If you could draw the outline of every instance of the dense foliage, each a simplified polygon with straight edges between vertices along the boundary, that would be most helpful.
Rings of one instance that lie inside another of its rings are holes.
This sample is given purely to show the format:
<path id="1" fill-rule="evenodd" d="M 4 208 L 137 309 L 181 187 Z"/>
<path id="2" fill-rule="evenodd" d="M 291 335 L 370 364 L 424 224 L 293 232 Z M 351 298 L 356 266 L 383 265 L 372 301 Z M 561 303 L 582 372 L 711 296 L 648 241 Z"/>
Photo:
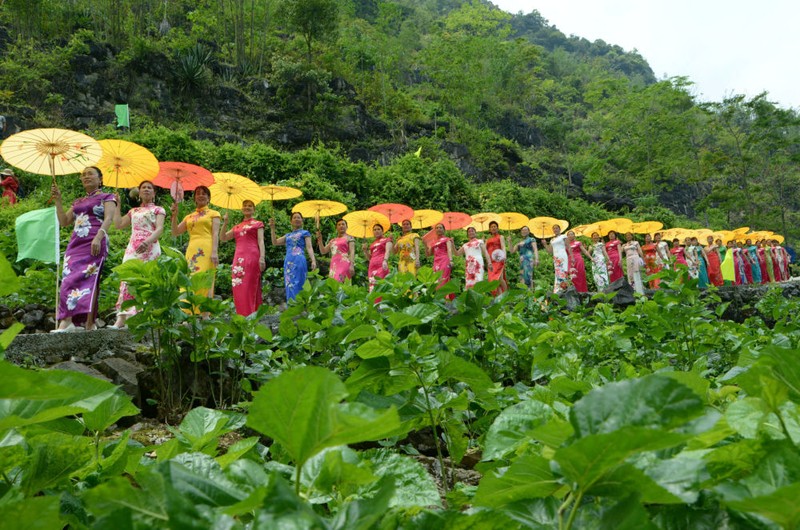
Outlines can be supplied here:
<path id="1" fill-rule="evenodd" d="M 745 225 L 792 235 L 798 222 L 798 114 L 772 103 L 766 93 L 750 98 L 734 95 L 720 102 L 699 102 L 693 94 L 691 79 L 656 79 L 643 57 L 607 43 L 565 36 L 537 12 L 510 15 L 481 0 L 355 0 L 343 3 L 332 0 L 174 1 L 138 0 L 10 1 L 0 3 L 0 87 L 0 107 L 13 127 L 65 125 L 108 137 L 114 103 L 130 103 L 133 116 L 133 140 L 166 133 L 159 125 L 219 144 L 253 145 L 253 149 L 274 150 L 275 159 L 325 141 L 340 162 L 384 166 L 422 146 L 423 155 L 456 162 L 447 172 L 425 169 L 430 179 L 443 178 L 456 170 L 470 180 L 494 182 L 503 178 L 571 198 L 584 197 L 618 212 L 653 201 L 716 229 Z M 214 170 L 240 171 L 261 181 L 302 177 L 302 167 L 273 165 L 269 157 L 247 168 L 234 167 L 233 159 L 211 160 L 181 152 L 183 161 L 209 163 Z M 388 170 L 384 190 L 414 186 Z M 321 172 L 317 174 L 324 182 L 338 177 Z M 158 156 L 175 159 L 178 153 L 167 151 Z"/>
<path id="2" fill-rule="evenodd" d="M 606 302 L 569 312 L 544 292 L 511 291 L 493 301 L 488 283 L 461 293 L 458 288 L 436 289 L 438 275 L 423 267 L 417 279 L 403 274 L 381 284 L 371 295 L 363 288 L 315 278 L 281 317 L 279 334 L 274 336 L 252 319 L 199 319 L 181 310 L 197 303 L 180 254 L 167 252 L 158 265 L 122 266 L 142 312 L 129 321 L 135 334 L 162 333 L 153 352 L 157 365 L 181 358 L 221 379 L 233 368 L 245 400 L 232 410 L 192 407 L 164 444 L 146 447 L 113 425 L 138 411 L 127 397 L 108 383 L 72 372 L 25 370 L 0 361 L 4 384 L 0 390 L 0 514 L 3 520 L 45 528 L 174 527 L 430 528 L 435 527 L 594 528 L 715 528 L 795 528 L 800 519 L 796 502 L 800 473 L 800 377 L 794 357 L 798 347 L 797 302 L 772 292 L 757 308 L 775 323 L 769 330 L 759 315 L 742 324 L 719 320 L 714 293 L 702 298 L 684 278 L 666 277 L 664 290 L 621 311 Z M 453 471 L 467 454 L 478 457 L 478 486 L 461 483 Z M 433 441 L 433 476 L 415 456 L 420 446 L 411 440 L 426 432 Z M 219 440 L 235 430 L 245 434 L 223 450 Z M 192 347 L 171 350 L 177 338 Z M 451 304 L 444 299 L 447 292 L 459 293 Z M 228 397 L 209 393 L 223 406 Z M 218 315 L 231 310 L 219 301 Z"/>

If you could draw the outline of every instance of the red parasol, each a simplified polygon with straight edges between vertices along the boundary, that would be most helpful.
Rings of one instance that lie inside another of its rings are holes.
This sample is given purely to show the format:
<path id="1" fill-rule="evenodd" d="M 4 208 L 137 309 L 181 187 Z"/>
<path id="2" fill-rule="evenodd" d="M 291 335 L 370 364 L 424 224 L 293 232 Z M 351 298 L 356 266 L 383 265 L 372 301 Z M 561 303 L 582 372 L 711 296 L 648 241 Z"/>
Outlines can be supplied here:
<path id="1" fill-rule="evenodd" d="M 187 163 L 179 162 L 159 162 L 159 172 L 153 181 L 156 185 L 166 189 L 170 189 L 173 199 L 178 202 L 183 200 L 183 192 L 193 190 L 199 186 L 211 186 L 214 182 L 214 178 L 212 173 L 208 170 L 199 166 Z"/>
<path id="2" fill-rule="evenodd" d="M 369 208 L 367 210 L 381 213 L 388 217 L 391 223 L 400 223 L 404 220 L 410 220 L 414 214 L 414 210 L 406 205 L 395 203 L 382 203 Z"/>
<path id="3" fill-rule="evenodd" d="M 466 227 L 472 222 L 472 217 L 466 213 L 456 212 L 445 212 L 441 221 L 440 221 L 444 226 L 446 230 L 454 230 Z"/>

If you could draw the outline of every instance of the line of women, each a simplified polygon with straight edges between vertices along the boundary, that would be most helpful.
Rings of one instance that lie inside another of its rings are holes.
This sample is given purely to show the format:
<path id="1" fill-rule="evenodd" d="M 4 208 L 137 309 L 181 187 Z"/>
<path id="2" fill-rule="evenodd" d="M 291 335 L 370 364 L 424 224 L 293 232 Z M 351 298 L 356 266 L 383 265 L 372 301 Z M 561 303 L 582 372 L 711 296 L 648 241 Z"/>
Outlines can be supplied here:
<path id="1" fill-rule="evenodd" d="M 663 269 L 683 267 L 687 270 L 689 277 L 697 280 L 699 289 L 710 286 L 761 284 L 790 280 L 789 264 L 791 260 L 787 251 L 775 240 L 746 241 L 742 242 L 730 241 L 724 246 L 721 240 L 708 235 L 706 246 L 700 245 L 697 237 L 687 237 L 682 243 L 678 238 L 673 239 L 671 249 L 660 233 L 645 235 L 642 246 L 629 231 L 625 236 L 625 243 L 620 242 L 615 231 L 608 232 L 608 240 L 604 241 L 597 232 L 591 234 L 592 241 L 588 247 L 578 240 L 572 230 L 563 235 L 560 226 L 553 225 L 554 237 L 544 243 L 546 250 L 553 255 L 554 271 L 554 292 L 558 293 L 572 286 L 579 292 L 588 292 L 586 267 L 583 255 L 591 262 L 593 279 L 598 292 L 626 275 L 628 283 L 639 293 L 644 293 L 644 279 L 655 275 Z M 652 289 L 659 289 L 660 278 L 651 278 L 648 285 Z M 625 267 L 623 273 L 623 256 Z"/>
<path id="2" fill-rule="evenodd" d="M 597 291 L 627 275 L 628 281 L 638 293 L 644 292 L 644 278 L 667 268 L 686 266 L 689 276 L 698 280 L 698 285 L 755 284 L 789 280 L 790 256 L 777 240 L 766 240 L 723 243 L 709 235 L 706 247 L 699 245 L 696 237 L 673 241 L 671 249 L 658 233 L 645 236 L 643 246 L 628 232 L 623 243 L 614 231 L 607 233 L 607 241 L 594 232 L 587 247 L 571 229 L 562 235 L 560 226 L 554 225 L 552 238 L 540 241 L 544 249 L 553 256 L 555 293 L 572 286 L 578 291 L 588 291 L 586 257 Z M 97 167 L 87 167 L 80 176 L 86 195 L 75 200 L 67 211 L 63 207 L 60 190 L 54 183 L 52 192 L 60 225 L 73 224 L 73 231 L 63 261 L 57 332 L 96 328 L 99 277 L 108 253 L 108 231 L 113 223 L 117 229 L 131 228 L 131 235 L 123 259 L 154 260 L 162 254 L 159 244 L 167 212 L 155 203 L 155 186 L 148 180 L 138 186 L 140 205 L 122 215 L 117 195 L 102 192 L 102 173 Z M 465 286 L 467 290 L 482 280 L 498 281 L 495 296 L 509 289 L 505 267 L 508 254 L 518 254 L 521 282 L 532 289 L 535 268 L 539 263 L 539 246 L 527 226 L 520 230 L 521 239 L 512 245 L 499 231 L 498 222 L 489 222 L 489 238 L 482 240 L 473 226 L 466 228 L 467 241 L 457 249 L 441 223 L 423 238 L 412 231 L 410 220 L 401 222 L 401 233 L 395 242 L 378 223 L 373 228 L 373 242 L 361 246 L 366 260 L 370 292 L 389 273 L 392 256 L 397 255 L 397 271 L 415 274 L 421 263 L 421 248 L 432 258 L 433 270 L 442 272 L 440 287 L 451 280 L 454 256 L 465 257 Z M 241 223 L 228 228 L 228 216 L 209 208 L 211 192 L 202 185 L 194 191 L 195 210 L 178 222 L 176 203 L 171 206 L 171 235 L 189 234 L 186 257 L 191 273 L 215 270 L 219 263 L 218 252 L 220 242 L 235 241 L 236 248 L 231 267 L 232 296 L 238 314 L 252 315 L 262 303 L 262 274 L 266 267 L 264 223 L 254 218 L 255 203 L 244 200 Z M 269 220 L 271 244 L 285 247 L 284 280 L 287 301 L 295 298 L 302 289 L 309 270 L 317 267 L 313 241 L 321 254 L 331 254 L 329 276 L 343 283 L 355 274 L 356 244 L 344 219 L 337 220 L 335 234 L 326 243 L 319 229 L 313 236 L 304 226 L 302 214 L 292 213 L 290 233 L 277 237 L 274 218 Z M 122 307 L 132 296 L 122 281 L 117 302 L 117 321 L 110 327 L 123 328 L 128 317 L 136 313 L 136 307 Z M 659 279 L 649 279 L 650 288 L 658 288 Z M 213 297 L 213 273 L 211 284 L 205 294 Z"/>

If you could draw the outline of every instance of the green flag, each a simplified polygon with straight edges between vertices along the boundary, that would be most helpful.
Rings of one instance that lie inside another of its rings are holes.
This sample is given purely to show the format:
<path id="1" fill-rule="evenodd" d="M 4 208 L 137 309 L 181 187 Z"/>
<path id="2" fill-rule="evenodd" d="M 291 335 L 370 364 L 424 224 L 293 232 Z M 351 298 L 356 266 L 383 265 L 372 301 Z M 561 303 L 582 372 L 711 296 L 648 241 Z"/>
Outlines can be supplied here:
<path id="1" fill-rule="evenodd" d="M 59 241 L 59 230 L 55 206 L 44 209 L 34 210 L 21 215 L 16 220 L 16 233 L 18 249 L 17 261 L 28 258 L 50 263 L 58 263 L 60 254 Z"/>
<path id="2" fill-rule="evenodd" d="M 117 119 L 117 127 L 126 127 L 130 128 L 130 119 L 129 108 L 128 104 L 122 104 L 118 105 L 115 105 L 115 112 Z"/>

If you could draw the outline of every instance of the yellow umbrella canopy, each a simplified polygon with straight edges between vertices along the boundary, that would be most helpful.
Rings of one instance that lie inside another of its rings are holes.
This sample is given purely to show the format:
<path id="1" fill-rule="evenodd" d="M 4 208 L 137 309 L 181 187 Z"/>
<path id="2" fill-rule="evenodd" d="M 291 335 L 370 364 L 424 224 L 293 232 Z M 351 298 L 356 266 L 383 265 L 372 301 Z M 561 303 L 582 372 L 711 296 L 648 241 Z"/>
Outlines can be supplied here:
<path id="1" fill-rule="evenodd" d="M 101 158 L 96 164 L 104 174 L 104 185 L 119 188 L 130 188 L 137 187 L 141 182 L 154 179 L 160 170 L 158 160 L 148 149 L 135 143 L 122 140 L 108 139 L 99 141 L 103 153 Z"/>
<path id="2" fill-rule="evenodd" d="M 24 131 L 13 135 L 6 139 L 0 147 L 0 153 L 7 163 L 22 170 L 36 174 L 51 175 L 55 183 L 55 176 L 79 173 L 87 166 L 95 165 L 102 158 L 103 150 L 99 143 L 92 138 L 84 134 L 66 129 L 44 128 Z"/>
<path id="3" fill-rule="evenodd" d="M 498 219 L 499 228 L 505 230 L 517 230 L 527 225 L 529 218 L 521 213 L 507 212 L 498 214 L 499 221 Z"/>
<path id="4" fill-rule="evenodd" d="M 630 231 L 636 234 L 651 234 L 660 230 L 663 228 L 663 223 L 656 221 L 645 221 L 638 223 L 634 223 Z"/>
<path id="5" fill-rule="evenodd" d="M 583 224 L 573 228 L 572 229 L 577 236 L 582 236 L 590 238 L 593 233 L 598 233 L 600 236 L 601 230 L 599 223 Z"/>
<path id="6" fill-rule="evenodd" d="M 785 240 L 784 236 L 783 236 L 779 234 L 772 234 L 770 237 L 770 239 L 774 239 L 775 240 L 780 244 L 782 244 Z"/>
<path id="7" fill-rule="evenodd" d="M 606 236 L 610 231 L 614 231 L 619 235 L 632 231 L 633 223 L 630 219 L 624 218 L 613 218 L 598 223 L 601 229 L 601 235 Z"/>
<path id="8" fill-rule="evenodd" d="M 292 209 L 292 213 L 300 213 L 305 217 L 313 217 L 318 225 L 319 223 L 319 218 L 340 214 L 347 211 L 347 206 L 342 203 L 334 201 L 318 200 L 308 200 L 296 204 Z"/>
<path id="9" fill-rule="evenodd" d="M 373 227 L 376 225 L 381 225 L 385 231 L 391 227 L 391 223 L 389 218 L 381 212 L 366 210 L 361 210 L 347 213 L 343 218 L 347 223 L 348 226 L 347 233 L 352 236 L 358 238 L 364 238 L 373 237 Z"/>
<path id="10" fill-rule="evenodd" d="M 500 220 L 500 216 L 498 214 L 489 212 L 471 214 L 472 219 L 472 223 L 468 225 L 473 227 L 478 231 L 482 232 L 488 230 L 488 225 L 493 221 L 499 224 Z"/>
<path id="11" fill-rule="evenodd" d="M 565 220 L 561 220 L 550 217 L 537 217 L 530 220 L 528 224 L 532 234 L 536 237 L 541 239 L 553 237 L 554 236 L 553 225 L 559 225 L 562 231 L 566 230 L 569 226 L 569 222 Z"/>
<path id="12" fill-rule="evenodd" d="M 286 200 L 302 196 L 302 191 L 298 189 L 290 187 L 274 185 L 266 185 L 260 187 L 263 200 L 267 200 L 271 202 L 277 200 Z"/>
<path id="13" fill-rule="evenodd" d="M 750 229 L 751 228 L 744 226 L 746 227 L 740 227 L 733 230 L 732 231 L 733 233 L 737 235 L 737 236 L 746 234 Z"/>
<path id="14" fill-rule="evenodd" d="M 208 187 L 211 194 L 211 203 L 217 206 L 228 209 L 241 209 L 244 201 L 247 200 L 257 204 L 263 200 L 263 196 L 261 188 L 257 183 L 243 176 L 230 173 L 221 172 L 219 173 L 213 173 L 214 179 L 214 183 Z"/>
<path id="15" fill-rule="evenodd" d="M 444 215 L 442 212 L 436 210 L 425 209 L 421 210 L 414 210 L 413 214 L 410 219 L 412 224 L 412 228 L 417 229 L 421 229 L 430 227 L 438 223 L 443 219 Z"/>

